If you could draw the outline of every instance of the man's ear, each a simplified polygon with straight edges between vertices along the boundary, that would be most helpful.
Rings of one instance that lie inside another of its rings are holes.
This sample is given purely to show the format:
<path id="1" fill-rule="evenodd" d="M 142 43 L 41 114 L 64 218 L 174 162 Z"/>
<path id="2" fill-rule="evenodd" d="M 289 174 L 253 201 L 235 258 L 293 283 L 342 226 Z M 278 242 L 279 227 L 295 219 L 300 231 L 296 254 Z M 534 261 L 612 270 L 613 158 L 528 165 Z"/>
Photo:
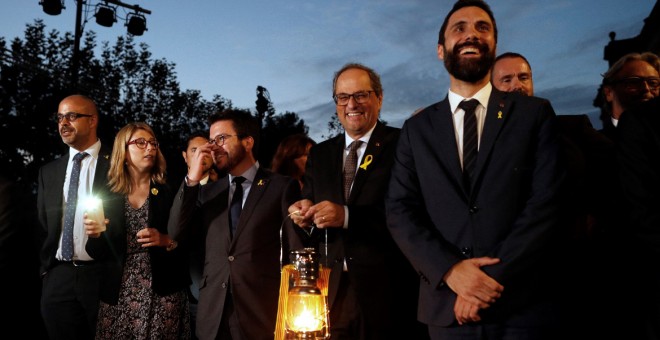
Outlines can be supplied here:
<path id="1" fill-rule="evenodd" d="M 437 49 L 437 55 L 439 60 L 444 60 L 444 55 L 445 53 L 444 46 L 440 44 L 438 44 Z"/>
<path id="2" fill-rule="evenodd" d="M 254 146 L 254 140 L 252 136 L 248 136 L 244 138 L 241 141 L 243 144 L 246 150 L 249 150 L 252 154 L 252 150 Z M 255 156 L 256 158 L 256 155 L 252 155 Z"/>

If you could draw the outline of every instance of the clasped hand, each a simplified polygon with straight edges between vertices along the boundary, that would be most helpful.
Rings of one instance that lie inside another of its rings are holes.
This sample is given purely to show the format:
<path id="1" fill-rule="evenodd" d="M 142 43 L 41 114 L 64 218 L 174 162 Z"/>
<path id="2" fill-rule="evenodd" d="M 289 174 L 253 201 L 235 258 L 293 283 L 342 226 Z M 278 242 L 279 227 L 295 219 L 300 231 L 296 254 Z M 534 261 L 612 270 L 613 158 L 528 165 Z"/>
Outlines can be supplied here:
<path id="1" fill-rule="evenodd" d="M 291 205 L 288 210 L 293 222 L 302 228 L 308 228 L 314 226 L 319 228 L 336 227 L 343 227 L 345 217 L 344 206 L 326 200 L 315 205 L 311 200 L 303 199 Z"/>
<path id="2" fill-rule="evenodd" d="M 498 258 L 483 257 L 478 258 L 468 259 L 459 262 L 450 268 L 444 278 L 445 283 L 458 295 L 454 308 L 456 319 L 460 325 L 470 322 L 475 322 L 480 321 L 479 310 L 488 308 L 500 298 L 504 287 L 495 280 L 486 274 L 481 268 L 482 266 L 493 265 L 500 262 Z"/>

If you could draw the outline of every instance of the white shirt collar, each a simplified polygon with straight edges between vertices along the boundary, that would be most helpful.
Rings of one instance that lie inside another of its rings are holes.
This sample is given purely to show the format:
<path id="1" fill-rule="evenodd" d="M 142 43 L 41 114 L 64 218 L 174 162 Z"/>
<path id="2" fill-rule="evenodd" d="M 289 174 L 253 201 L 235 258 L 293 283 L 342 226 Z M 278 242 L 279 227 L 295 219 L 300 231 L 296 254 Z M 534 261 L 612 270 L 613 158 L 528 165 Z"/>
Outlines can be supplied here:
<path id="1" fill-rule="evenodd" d="M 487 108 L 489 98 L 491 94 L 492 90 L 492 86 L 489 81 L 485 86 L 478 91 L 475 95 L 470 98 L 465 98 L 455 93 L 450 90 L 448 92 L 448 97 L 450 108 L 452 113 L 456 113 L 456 111 L 460 102 L 466 99 L 477 99 L 483 108 Z"/>

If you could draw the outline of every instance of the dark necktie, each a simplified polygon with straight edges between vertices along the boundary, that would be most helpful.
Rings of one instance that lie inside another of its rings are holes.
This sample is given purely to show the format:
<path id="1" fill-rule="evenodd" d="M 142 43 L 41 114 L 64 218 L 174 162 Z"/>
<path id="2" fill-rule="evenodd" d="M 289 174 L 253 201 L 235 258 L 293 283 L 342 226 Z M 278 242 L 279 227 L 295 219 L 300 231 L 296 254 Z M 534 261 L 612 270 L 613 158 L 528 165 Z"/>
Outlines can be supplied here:
<path id="1" fill-rule="evenodd" d="M 230 205 L 230 218 L 231 234 L 232 238 L 235 235 L 236 229 L 240 216 L 242 209 L 243 193 L 243 189 L 242 184 L 246 178 L 239 176 L 233 178 L 233 183 L 235 183 L 235 188 Z"/>
<path id="2" fill-rule="evenodd" d="M 348 154 L 346 158 L 343 172 L 344 182 L 344 196 L 346 202 L 349 197 L 351 188 L 356 171 L 357 165 L 357 150 L 363 142 L 359 140 L 355 140 L 349 145 L 350 149 Z"/>
<path id="3" fill-rule="evenodd" d="M 73 159 L 73 164 L 71 172 L 66 205 L 65 207 L 63 231 L 62 246 L 62 256 L 64 261 L 72 261 L 74 249 L 73 240 L 73 233 L 75 216 L 76 210 L 79 181 L 82 159 L 86 157 L 89 154 L 82 152 L 75 155 Z"/>
<path id="4" fill-rule="evenodd" d="M 477 123 L 475 110 L 479 103 L 476 99 L 469 99 L 471 100 L 462 101 L 458 106 L 465 111 L 463 133 L 463 171 L 467 180 L 470 181 L 472 175 L 473 175 L 477 157 L 478 140 Z"/>

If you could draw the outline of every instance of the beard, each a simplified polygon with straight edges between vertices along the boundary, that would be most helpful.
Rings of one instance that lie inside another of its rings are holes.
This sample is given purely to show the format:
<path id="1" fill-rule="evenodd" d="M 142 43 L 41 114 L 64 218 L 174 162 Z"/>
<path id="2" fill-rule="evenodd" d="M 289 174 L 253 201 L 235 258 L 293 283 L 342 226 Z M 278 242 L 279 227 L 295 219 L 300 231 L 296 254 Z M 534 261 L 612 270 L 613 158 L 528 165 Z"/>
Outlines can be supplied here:
<path id="1" fill-rule="evenodd" d="M 221 159 L 215 161 L 215 168 L 219 174 L 225 174 L 229 172 L 245 158 L 247 153 L 245 148 L 240 144 L 234 147 Z"/>
<path id="2" fill-rule="evenodd" d="M 475 83 L 487 76 L 494 62 L 495 56 L 494 51 L 490 51 L 488 45 L 475 42 L 468 42 L 460 45 L 456 45 L 452 50 L 445 49 L 446 56 L 444 59 L 444 63 L 447 70 L 451 75 L 460 80 L 471 83 Z M 479 49 L 481 56 L 478 60 L 461 60 L 460 49 L 466 46 L 473 46 Z"/>

